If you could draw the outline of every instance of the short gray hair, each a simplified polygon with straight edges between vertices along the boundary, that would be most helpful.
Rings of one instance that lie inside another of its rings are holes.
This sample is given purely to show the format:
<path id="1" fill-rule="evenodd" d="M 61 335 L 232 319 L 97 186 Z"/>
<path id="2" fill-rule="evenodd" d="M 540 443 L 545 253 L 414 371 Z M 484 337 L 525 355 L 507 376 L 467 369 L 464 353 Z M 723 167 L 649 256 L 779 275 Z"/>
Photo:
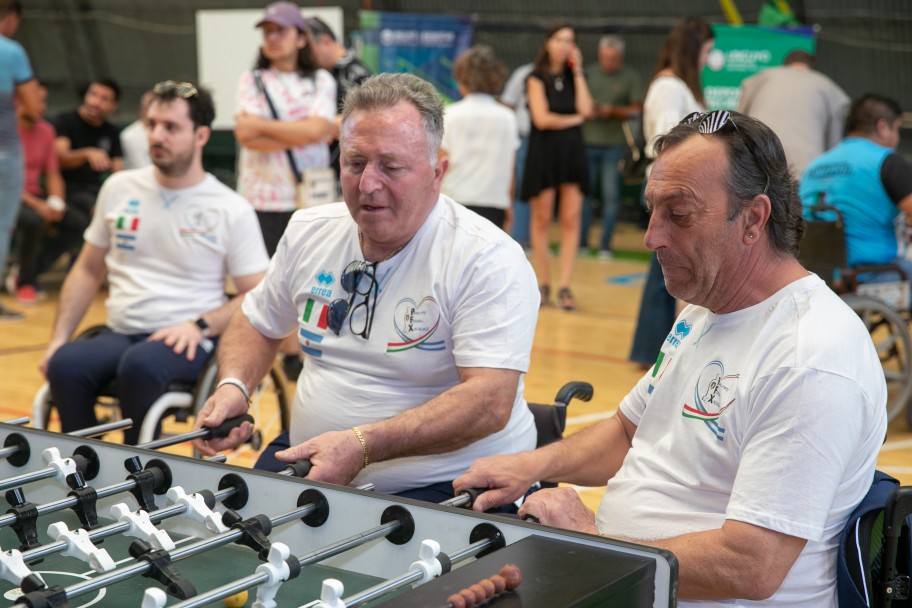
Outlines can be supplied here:
<path id="1" fill-rule="evenodd" d="M 608 47 L 617 49 L 623 54 L 625 51 L 625 41 L 620 37 L 616 35 L 609 35 L 602 36 L 599 42 L 599 48 Z"/>
<path id="2" fill-rule="evenodd" d="M 373 111 L 389 109 L 403 102 L 409 103 L 417 109 L 421 117 L 427 140 L 430 162 L 433 166 L 436 162 L 444 131 L 443 118 L 443 105 L 434 86 L 422 79 L 411 74 L 399 73 L 381 73 L 370 77 L 347 93 L 342 110 L 342 126 L 346 123 L 352 113 L 358 111 Z"/>

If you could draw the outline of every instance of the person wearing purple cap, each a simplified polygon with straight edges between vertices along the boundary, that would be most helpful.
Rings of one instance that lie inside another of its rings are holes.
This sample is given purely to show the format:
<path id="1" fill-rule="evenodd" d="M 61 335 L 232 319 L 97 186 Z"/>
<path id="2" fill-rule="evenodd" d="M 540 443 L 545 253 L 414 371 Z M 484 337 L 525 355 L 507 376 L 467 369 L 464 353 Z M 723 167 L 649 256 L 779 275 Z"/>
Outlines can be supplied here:
<path id="1" fill-rule="evenodd" d="M 313 168 L 327 168 L 330 163 L 328 142 L 332 136 L 336 110 L 336 82 L 330 73 L 318 67 L 310 44 L 309 29 L 296 4 L 289 2 L 275 2 L 268 6 L 256 26 L 262 30 L 263 40 L 254 68 L 241 76 L 237 92 L 238 108 L 234 133 L 241 147 L 238 164 L 237 191 L 252 203 L 256 211 L 268 253 L 272 256 L 296 206 L 296 187 L 302 171 Z M 293 381 L 301 370 L 300 348 L 293 336 L 284 347 L 286 373 Z"/>

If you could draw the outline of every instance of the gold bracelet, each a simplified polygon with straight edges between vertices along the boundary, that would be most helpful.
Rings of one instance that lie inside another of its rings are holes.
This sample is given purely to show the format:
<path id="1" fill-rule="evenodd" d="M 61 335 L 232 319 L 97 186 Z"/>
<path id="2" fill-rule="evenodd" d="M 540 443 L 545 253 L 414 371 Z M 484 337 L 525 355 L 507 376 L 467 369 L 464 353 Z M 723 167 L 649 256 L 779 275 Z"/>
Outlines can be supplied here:
<path id="1" fill-rule="evenodd" d="M 351 429 L 356 435 L 361 445 L 363 453 L 363 467 L 368 466 L 369 462 L 368 448 L 366 442 L 362 433 L 358 427 L 351 427 Z"/>

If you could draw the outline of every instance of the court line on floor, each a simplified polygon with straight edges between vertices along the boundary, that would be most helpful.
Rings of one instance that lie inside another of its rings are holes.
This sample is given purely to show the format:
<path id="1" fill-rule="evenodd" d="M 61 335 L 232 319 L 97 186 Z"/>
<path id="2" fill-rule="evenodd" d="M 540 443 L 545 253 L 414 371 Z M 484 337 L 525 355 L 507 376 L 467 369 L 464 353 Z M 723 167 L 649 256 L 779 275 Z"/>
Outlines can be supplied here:
<path id="1" fill-rule="evenodd" d="M 558 349 L 537 347 L 533 346 L 532 353 L 537 354 L 563 356 L 580 359 L 585 359 L 615 363 L 634 365 L 628 358 L 608 355 L 603 355 L 595 353 L 589 353 L 577 351 L 570 351 Z"/>
<path id="2" fill-rule="evenodd" d="M 46 349 L 48 345 L 46 342 L 41 344 L 29 345 L 5 348 L 0 349 L 0 356 L 12 355 L 42 351 Z"/>
<path id="3" fill-rule="evenodd" d="M 882 466 L 878 465 L 877 469 L 885 473 L 899 475 L 912 474 L 912 467 L 906 466 Z"/>
<path id="4" fill-rule="evenodd" d="M 602 412 L 576 416 L 571 416 L 567 418 L 567 425 L 585 424 L 600 421 L 609 418 L 616 412 L 613 409 L 612 411 Z"/>
<path id="5" fill-rule="evenodd" d="M 912 439 L 904 439 L 902 440 L 892 441 L 888 441 L 881 447 L 880 451 L 881 453 L 886 452 L 912 448 Z"/>

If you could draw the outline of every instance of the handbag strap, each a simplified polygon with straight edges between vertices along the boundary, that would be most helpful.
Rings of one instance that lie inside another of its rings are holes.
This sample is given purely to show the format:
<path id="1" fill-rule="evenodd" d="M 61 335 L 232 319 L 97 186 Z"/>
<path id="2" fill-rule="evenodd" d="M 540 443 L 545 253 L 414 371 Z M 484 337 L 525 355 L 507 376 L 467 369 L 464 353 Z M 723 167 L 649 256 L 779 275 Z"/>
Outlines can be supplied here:
<path id="1" fill-rule="evenodd" d="M 254 69 L 253 75 L 258 89 L 264 96 L 273 118 L 277 120 L 281 120 L 273 103 L 266 89 L 262 80 L 260 69 Z M 293 155 L 291 148 L 285 150 L 292 172 L 293 172 L 296 183 L 300 184 L 302 180 L 301 172 L 298 168 Z"/>

